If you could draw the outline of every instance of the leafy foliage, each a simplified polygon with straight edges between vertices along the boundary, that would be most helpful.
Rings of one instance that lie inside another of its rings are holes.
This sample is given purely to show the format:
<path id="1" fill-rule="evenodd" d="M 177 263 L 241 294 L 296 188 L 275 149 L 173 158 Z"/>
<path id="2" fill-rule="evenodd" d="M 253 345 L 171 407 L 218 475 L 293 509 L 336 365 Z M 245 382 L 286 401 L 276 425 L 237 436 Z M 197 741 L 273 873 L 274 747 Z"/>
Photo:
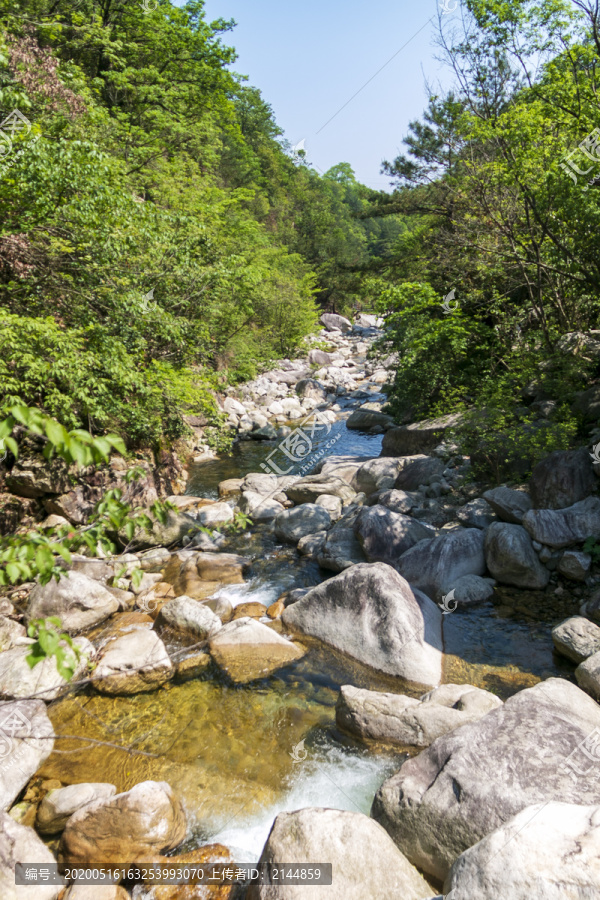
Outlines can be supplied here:
<path id="1" fill-rule="evenodd" d="M 31 669 L 48 657 L 55 657 L 58 673 L 67 681 L 71 681 L 82 653 L 67 633 L 60 632 L 61 620 L 57 617 L 33 619 L 29 624 L 27 631 L 29 637 L 35 639 L 25 659 Z"/>

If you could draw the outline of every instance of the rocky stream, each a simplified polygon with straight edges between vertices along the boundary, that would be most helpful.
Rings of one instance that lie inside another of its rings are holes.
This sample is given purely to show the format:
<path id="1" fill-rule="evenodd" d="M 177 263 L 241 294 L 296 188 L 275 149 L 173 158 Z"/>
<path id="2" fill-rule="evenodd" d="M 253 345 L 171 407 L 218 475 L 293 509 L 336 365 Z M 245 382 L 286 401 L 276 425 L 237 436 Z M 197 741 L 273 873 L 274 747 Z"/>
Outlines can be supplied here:
<path id="1" fill-rule="evenodd" d="M 117 559 L 78 557 L 59 582 L 24 586 L 0 597 L 0 896 L 12 900 L 201 900 L 208 897 L 259 900 L 431 900 L 442 891 L 453 900 L 590 900 L 600 895 L 600 579 L 584 542 L 600 535 L 597 469 L 588 448 L 555 453 L 537 465 L 528 483 L 496 486 L 478 484 L 452 438 L 456 417 L 396 425 L 386 412 L 384 392 L 393 363 L 369 353 L 381 324 L 366 315 L 354 322 L 326 313 L 323 330 L 302 360 L 289 360 L 224 397 L 223 408 L 239 437 L 230 456 L 211 458 L 201 440 L 165 523 Z M 220 886 L 157 885 L 126 879 L 119 885 L 15 885 L 16 862 L 84 867 L 141 861 L 255 863 L 332 864 L 333 885 L 242 885 L 232 877 Z M 30 669 L 25 624 L 32 619 L 56 614 L 81 651 L 74 680 L 66 683 L 51 657 Z M 49 515 L 77 524 L 73 494 L 42 482 L 39 470 L 23 461 L 6 481 L 15 497 L 43 497 Z"/>

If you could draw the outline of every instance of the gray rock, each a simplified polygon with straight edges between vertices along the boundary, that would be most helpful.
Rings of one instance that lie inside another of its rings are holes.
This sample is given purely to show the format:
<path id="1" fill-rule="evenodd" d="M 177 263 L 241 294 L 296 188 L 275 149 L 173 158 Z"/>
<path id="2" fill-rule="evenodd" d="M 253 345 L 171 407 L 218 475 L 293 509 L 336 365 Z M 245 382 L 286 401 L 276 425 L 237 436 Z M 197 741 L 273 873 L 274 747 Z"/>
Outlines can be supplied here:
<path id="1" fill-rule="evenodd" d="M 132 550 L 142 550 L 155 547 L 162 547 L 180 544 L 184 538 L 197 530 L 197 524 L 195 519 L 183 512 L 169 509 L 165 523 L 155 521 L 151 530 L 148 531 L 141 527 L 137 528 L 133 538 L 129 541 L 123 529 L 119 533 L 119 538 L 124 546 Z M 212 524 L 204 519 L 200 513 L 198 518 L 202 524 Z"/>
<path id="2" fill-rule="evenodd" d="M 407 861 L 378 823 L 361 813 L 337 809 L 324 809 L 309 807 L 291 812 L 281 812 L 276 818 L 260 858 L 260 862 L 273 864 L 288 863 L 312 864 L 322 862 L 325 858 L 333 865 L 333 883 L 325 889 L 329 900 L 422 900 L 431 896 L 431 889 L 413 866 Z M 294 900 L 301 897 L 307 900 L 323 900 L 324 889 L 316 885 L 298 888 L 287 885 L 253 885 L 248 892 L 248 900 Z"/>
<path id="3" fill-rule="evenodd" d="M 78 810 L 89 803 L 108 798 L 116 795 L 116 787 L 108 783 L 80 783 L 49 791 L 44 797 L 37 810 L 36 828 L 42 834 L 56 834 L 62 832 L 68 819 Z"/>
<path id="4" fill-rule="evenodd" d="M 138 629 L 134 632 L 122 635 L 107 644 L 93 674 L 92 685 L 98 692 L 114 695 L 126 695 L 155 690 L 173 677 L 174 669 L 164 645 L 154 631 Z"/>
<path id="5" fill-rule="evenodd" d="M 323 900 L 326 891 L 327 900 L 364 900 L 368 897 L 380 900 L 423 900 L 431 895 L 431 890 L 416 869 L 412 867 L 377 823 L 364 814 L 336 809 L 306 808 L 291 812 L 281 812 L 276 818 L 260 858 L 260 862 L 273 864 L 288 863 L 314 864 L 326 860 L 333 865 L 333 884 L 326 888 L 315 886 L 293 887 L 288 885 L 266 886 L 252 886 L 248 894 L 248 900 L 296 900 L 301 897 L 307 900 Z"/>
<path id="6" fill-rule="evenodd" d="M 411 495 L 404 491 L 396 490 L 383 490 L 376 497 L 376 503 L 389 509 L 393 512 L 408 514 L 418 505 L 418 501 Z"/>
<path id="7" fill-rule="evenodd" d="M 589 497 L 565 509 L 558 510 L 546 509 L 531 510 L 523 517 L 523 526 L 533 538 L 541 543 L 556 549 L 560 549 L 576 543 L 584 542 L 588 537 L 600 538 L 600 499 L 596 497 Z"/>
<path id="8" fill-rule="evenodd" d="M 7 810 L 40 766 L 51 754 L 54 744 L 54 729 L 46 711 L 46 707 L 42 700 L 20 700 L 11 702 L 0 702 L 0 809 Z"/>
<path id="9" fill-rule="evenodd" d="M 444 437 L 445 432 L 457 426 L 461 420 L 461 414 L 453 414 L 434 419 L 432 419 L 392 428 L 387 431 L 383 439 L 381 456 L 395 456 L 399 457 L 428 452 L 436 447 Z"/>
<path id="10" fill-rule="evenodd" d="M 462 507 L 458 509 L 456 514 L 459 521 L 466 527 L 470 527 L 479 528 L 483 530 L 489 527 L 497 518 L 487 501 L 481 498 L 479 498 L 469 502 Z"/>
<path id="11" fill-rule="evenodd" d="M 532 502 L 528 494 L 502 486 L 487 491 L 483 494 L 483 498 L 502 521 L 513 524 L 522 524 L 524 515 L 532 508 Z"/>
<path id="12" fill-rule="evenodd" d="M 485 555 L 488 568 L 493 577 L 501 582 L 521 588 L 540 589 L 546 586 L 550 576 L 548 571 L 540 562 L 528 534 L 522 526 L 498 522 L 488 528 L 485 538 Z"/>
<path id="13" fill-rule="evenodd" d="M 360 509 L 351 507 L 334 525 L 328 533 L 322 549 L 317 554 L 318 563 L 323 568 L 330 571 L 341 572 L 353 565 L 366 562 L 366 558 L 359 542 L 354 533 L 354 528 Z"/>
<path id="14" fill-rule="evenodd" d="M 364 463 L 370 461 L 372 457 L 338 456 L 326 456 L 316 464 L 314 471 L 324 475 L 331 475 L 345 480 L 348 484 L 352 484 L 354 476 Z"/>
<path id="15" fill-rule="evenodd" d="M 7 489 L 18 496 L 28 498 L 38 498 L 48 494 L 61 494 L 68 490 L 68 473 L 67 466 L 59 459 L 55 459 L 50 462 L 40 455 L 29 458 L 21 455 L 5 479 Z"/>
<path id="16" fill-rule="evenodd" d="M 336 521 L 341 517 L 343 508 L 342 501 L 339 497 L 329 494 L 321 494 L 316 500 L 316 505 L 320 506 L 327 510 L 333 522 Z"/>
<path id="17" fill-rule="evenodd" d="M 201 508 L 198 513 L 198 520 L 202 526 L 212 528 L 217 528 L 232 521 L 234 517 L 234 513 L 232 508 L 228 503 L 221 501 Z M 170 541 L 166 541 L 163 543 L 170 543 Z"/>
<path id="18" fill-rule="evenodd" d="M 221 629 L 221 620 L 213 611 L 204 604 L 187 596 L 183 595 L 167 601 L 161 608 L 157 620 L 157 626 L 165 625 L 177 631 L 192 634 L 201 640 L 209 639 Z"/>
<path id="19" fill-rule="evenodd" d="M 352 323 L 346 318 L 337 314 L 325 313 L 320 316 L 320 321 L 328 331 L 335 331 L 348 332 L 352 330 Z"/>
<path id="20" fill-rule="evenodd" d="M 421 484 L 428 484 L 432 476 L 441 475 L 444 470 L 445 466 L 441 459 L 424 455 L 417 455 L 412 457 L 408 457 L 403 460 L 403 465 L 396 479 L 394 486 L 397 489 L 408 491 L 416 490 Z"/>
<path id="21" fill-rule="evenodd" d="M 503 706 L 490 712 L 477 722 L 466 725 L 437 739 L 427 750 L 406 761 L 398 773 L 384 783 L 374 798 L 372 814 L 388 831 L 397 845 L 412 863 L 442 882 L 458 856 L 529 805 L 551 801 L 597 805 L 600 801 L 600 780 L 589 778 L 574 779 L 567 760 L 593 731 L 600 728 L 600 707 L 580 689 L 563 679 L 550 679 L 510 697 Z"/>
<path id="22" fill-rule="evenodd" d="M 469 605 L 485 601 L 493 597 L 495 581 L 493 579 L 485 578 L 475 575 L 467 575 L 457 579 L 452 589 L 454 593 L 451 599 L 460 606 Z"/>
<path id="23" fill-rule="evenodd" d="M 584 602 L 580 608 L 581 615 L 586 617 L 600 625 L 600 589 L 598 589 Z"/>
<path id="24" fill-rule="evenodd" d="M 296 392 L 301 398 L 313 400 L 319 403 L 326 401 L 327 397 L 327 389 L 318 381 L 314 379 L 308 378 L 299 381 L 296 385 Z"/>
<path id="25" fill-rule="evenodd" d="M 46 585 L 37 584 L 31 592 L 26 616 L 28 621 L 39 618 L 58 616 L 61 620 L 61 626 L 64 631 L 73 634 L 93 627 L 104 621 L 119 609 L 119 602 L 102 584 L 78 572 L 69 572 L 62 576 L 58 582 L 53 579 Z"/>
<path id="26" fill-rule="evenodd" d="M 242 492 L 252 492 L 263 496 L 267 495 L 271 495 L 277 491 L 278 487 L 278 480 L 276 476 L 268 474 L 254 473 L 250 473 L 241 481 L 240 488 Z"/>
<path id="27" fill-rule="evenodd" d="M 358 514 L 355 524 L 355 533 L 369 562 L 385 562 L 394 566 L 402 554 L 422 540 L 431 538 L 432 530 L 415 519 L 400 513 L 395 513 L 383 506 L 378 505 L 370 507 L 363 507 Z"/>
<path id="28" fill-rule="evenodd" d="M 55 900 L 63 890 L 63 886 L 40 883 L 30 887 L 15 885 L 15 864 L 30 861 L 42 865 L 54 865 L 56 861 L 51 852 L 31 828 L 17 823 L 6 813 L 0 813 L 0 895 L 3 900 L 27 900 L 35 895 L 36 900 Z"/>
<path id="29" fill-rule="evenodd" d="M 320 531 L 313 534 L 307 535 L 298 541 L 297 549 L 300 554 L 312 558 L 316 558 L 322 553 L 327 536 L 327 531 Z"/>
<path id="30" fill-rule="evenodd" d="M 596 423 L 600 417 L 600 385 L 597 384 L 584 391 L 576 393 L 571 409 L 574 413 L 582 415 L 585 421 Z"/>
<path id="31" fill-rule="evenodd" d="M 285 488 L 285 493 L 289 499 L 298 504 L 315 503 L 320 495 L 326 494 L 338 497 L 346 504 L 352 501 L 356 492 L 342 479 L 332 475 L 313 474 L 302 478 Z"/>
<path id="32" fill-rule="evenodd" d="M 570 550 L 566 550 L 562 555 L 558 564 L 558 573 L 571 580 L 581 582 L 585 581 L 590 571 L 591 565 L 591 556 L 587 553 Z"/>
<path id="33" fill-rule="evenodd" d="M 361 328 L 373 328 L 378 327 L 378 325 L 381 321 L 376 316 L 368 314 L 362 313 L 355 317 L 355 324 Z"/>
<path id="34" fill-rule="evenodd" d="M 575 671 L 575 675 L 577 682 L 581 688 L 597 701 L 600 702 L 600 650 L 582 661 Z"/>
<path id="35" fill-rule="evenodd" d="M 597 864 L 600 853 L 600 807 L 553 802 L 528 806 L 460 856 L 453 865 L 444 886 L 446 894 L 456 900 L 496 900 L 500 897 L 510 900 L 564 900 L 569 897 L 585 900 L 600 896 L 600 875 Z"/>
<path id="36" fill-rule="evenodd" d="M 284 509 L 283 505 L 272 497 L 267 496 L 250 491 L 247 491 L 242 494 L 238 505 L 240 510 L 251 517 L 255 522 L 273 521 Z"/>
<path id="37" fill-rule="evenodd" d="M 315 504 L 306 503 L 289 510 L 285 510 L 276 517 L 274 525 L 275 535 L 277 539 L 285 542 L 297 544 L 302 537 L 323 530 L 328 530 L 331 526 L 331 517 L 325 509 Z"/>
<path id="38" fill-rule="evenodd" d="M 478 529 L 464 529 L 460 528 L 446 535 L 421 542 L 405 552 L 399 559 L 396 566 L 401 575 L 411 584 L 437 600 L 454 587 L 459 578 L 465 575 L 483 575 L 486 570 L 484 554 L 484 534 Z"/>
<path id="39" fill-rule="evenodd" d="M 352 480 L 352 485 L 357 491 L 361 491 L 368 495 L 378 491 L 385 490 L 393 487 L 395 480 L 402 465 L 402 461 L 389 458 L 377 458 L 366 461 L 358 468 Z"/>
<path id="40" fill-rule="evenodd" d="M 438 685 L 441 675 L 441 612 L 430 599 L 412 588 L 394 569 L 382 563 L 356 565 L 309 591 L 304 598 L 284 610 L 282 617 L 285 627 L 317 638 L 371 668 L 419 684 Z"/>
<path id="41" fill-rule="evenodd" d="M 0 652 L 10 649 L 23 641 L 26 636 L 26 629 L 16 621 L 0 614 Z"/>
<path id="42" fill-rule="evenodd" d="M 592 656 L 600 650 L 600 627 L 582 616 L 572 616 L 553 628 L 552 633 L 553 642 L 557 651 L 577 664 Z"/>
<path id="43" fill-rule="evenodd" d="M 334 362 L 336 358 L 335 354 L 318 349 L 314 349 L 309 351 L 307 359 L 308 358 L 309 363 L 321 366 L 327 366 Z"/>
<path id="44" fill-rule="evenodd" d="M 538 509 L 564 509 L 588 497 L 595 488 L 596 484 L 589 452 L 584 448 L 572 451 L 555 451 L 534 467 L 529 484 L 529 490 L 534 507 Z"/>
<path id="45" fill-rule="evenodd" d="M 343 730 L 359 737 L 401 746 L 427 747 L 440 736 L 465 724 L 478 720 L 489 711 L 502 705 L 502 701 L 491 693 L 469 685 L 445 684 L 422 696 L 419 700 L 403 695 L 365 690 L 346 685 L 341 688 L 336 705 L 336 723 Z"/>
<path id="46" fill-rule="evenodd" d="M 391 416 L 376 410 L 369 409 L 365 409 L 361 407 L 352 412 L 346 421 L 346 427 L 351 430 L 361 430 L 368 431 L 373 428 L 378 426 L 385 430 L 393 425 L 394 421 Z"/>
<path id="47" fill-rule="evenodd" d="M 0 654 L 0 698 L 5 699 L 25 699 L 31 697 L 48 702 L 56 699 L 63 693 L 68 683 L 58 671 L 55 656 L 47 656 L 32 669 L 27 660 L 30 650 L 30 644 L 19 646 Z M 86 638 L 79 636 L 73 642 L 81 654 L 78 661 L 73 653 L 74 671 L 73 677 L 75 681 L 87 672 L 88 662 L 95 656 L 95 651 L 91 643 Z M 60 646 L 68 652 L 68 645 L 63 641 Z"/>

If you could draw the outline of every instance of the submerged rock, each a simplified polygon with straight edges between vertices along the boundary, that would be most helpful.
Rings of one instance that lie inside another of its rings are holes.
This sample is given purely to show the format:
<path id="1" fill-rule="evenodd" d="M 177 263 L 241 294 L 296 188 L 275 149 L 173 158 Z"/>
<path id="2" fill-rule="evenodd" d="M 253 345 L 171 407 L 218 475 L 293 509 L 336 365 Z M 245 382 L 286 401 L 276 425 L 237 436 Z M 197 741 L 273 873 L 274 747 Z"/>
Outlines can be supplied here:
<path id="1" fill-rule="evenodd" d="M 245 683 L 267 676 L 276 670 L 303 656 L 305 651 L 293 642 L 282 637 L 267 625 L 250 618 L 241 618 L 233 621 L 222 628 L 209 644 L 210 653 L 219 667 L 236 683 Z"/>
<path id="2" fill-rule="evenodd" d="M 398 850 L 383 829 L 365 814 L 334 809 L 306 808 L 291 812 L 281 812 L 276 818 L 260 858 L 260 862 L 276 864 L 285 863 L 299 864 L 332 863 L 333 883 L 329 887 L 311 886 L 302 887 L 255 885 L 248 891 L 248 900 L 289 900 L 301 896 L 309 900 L 317 900 L 326 896 L 330 900 L 365 900 L 370 897 L 379 900 L 424 900 L 431 895 L 431 889 L 417 871 Z"/>
<path id="3" fill-rule="evenodd" d="M 282 617 L 284 625 L 293 630 L 315 637 L 364 664 L 384 673 L 397 676 L 411 682 L 428 685 L 437 685 L 441 677 L 441 611 L 430 599 L 412 588 L 394 569 L 382 563 L 356 565 L 312 589 L 301 599 L 284 610 Z"/>
<path id="4" fill-rule="evenodd" d="M 445 684 L 422 696 L 419 700 L 403 695 L 364 690 L 348 685 L 342 686 L 336 705 L 336 723 L 343 730 L 359 737 L 401 746 L 427 747 L 438 737 L 463 725 L 477 720 L 491 710 L 502 705 L 502 701 L 491 693 L 469 685 Z"/>
<path id="5" fill-rule="evenodd" d="M 509 698 L 502 707 L 490 712 L 477 722 L 466 725 L 437 739 L 427 750 L 406 761 L 398 773 L 384 783 L 374 799 L 372 814 L 388 831 L 397 845 L 412 863 L 441 881 L 459 855 L 529 805 L 551 801 L 584 804 L 600 804 L 600 780 L 574 776 L 573 762 L 589 771 L 590 762 L 579 749 L 592 731 L 600 729 L 600 707 L 580 689 L 563 679 L 552 678 Z"/>

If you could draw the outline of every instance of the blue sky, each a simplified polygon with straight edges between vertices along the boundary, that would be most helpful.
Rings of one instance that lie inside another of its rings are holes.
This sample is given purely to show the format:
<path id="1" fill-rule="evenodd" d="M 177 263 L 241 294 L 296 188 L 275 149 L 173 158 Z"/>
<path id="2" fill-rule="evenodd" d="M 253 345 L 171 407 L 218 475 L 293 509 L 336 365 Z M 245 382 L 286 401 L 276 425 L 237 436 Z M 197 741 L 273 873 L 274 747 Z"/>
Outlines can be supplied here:
<path id="1" fill-rule="evenodd" d="M 361 182 L 384 190 L 390 181 L 380 174 L 381 160 L 396 157 L 410 120 L 420 117 L 428 99 L 424 80 L 432 84 L 449 83 L 449 72 L 438 62 L 433 40 L 436 32 L 439 0 L 322 0 L 304 0 L 295 4 L 286 0 L 205 0 L 207 20 L 235 18 L 238 27 L 224 36 L 225 42 L 237 49 L 239 56 L 233 71 L 249 76 L 249 83 L 260 89 L 266 101 L 272 106 L 277 121 L 292 144 L 304 139 L 308 159 L 323 172 L 341 160 L 351 163 Z M 330 123 L 325 124 L 347 100 L 416 33 L 422 29 L 388 66 Z M 453 7 L 458 0 L 448 0 L 447 5 Z"/>

